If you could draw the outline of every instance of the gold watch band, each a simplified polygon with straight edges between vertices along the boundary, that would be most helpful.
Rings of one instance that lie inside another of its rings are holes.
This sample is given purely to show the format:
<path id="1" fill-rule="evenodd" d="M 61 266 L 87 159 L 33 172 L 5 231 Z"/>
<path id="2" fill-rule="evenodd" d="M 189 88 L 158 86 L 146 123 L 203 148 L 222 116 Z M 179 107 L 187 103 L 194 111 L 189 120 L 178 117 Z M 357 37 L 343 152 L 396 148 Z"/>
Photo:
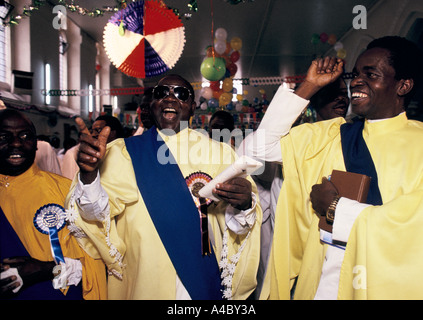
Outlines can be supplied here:
<path id="1" fill-rule="evenodd" d="M 329 224 L 333 224 L 335 216 L 335 213 L 336 207 L 339 201 L 340 197 L 338 196 L 336 196 L 329 206 L 326 212 L 326 219 Z"/>

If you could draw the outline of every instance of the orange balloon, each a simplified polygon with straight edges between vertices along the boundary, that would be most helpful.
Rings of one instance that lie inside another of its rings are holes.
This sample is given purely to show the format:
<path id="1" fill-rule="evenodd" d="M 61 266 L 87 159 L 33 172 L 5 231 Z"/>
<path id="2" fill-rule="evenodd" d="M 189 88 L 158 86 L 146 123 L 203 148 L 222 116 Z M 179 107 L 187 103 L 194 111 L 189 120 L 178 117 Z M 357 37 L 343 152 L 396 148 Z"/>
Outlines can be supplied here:
<path id="1" fill-rule="evenodd" d="M 218 101 L 223 92 L 223 89 L 219 89 L 214 91 L 213 92 L 213 97 L 217 99 Z"/>

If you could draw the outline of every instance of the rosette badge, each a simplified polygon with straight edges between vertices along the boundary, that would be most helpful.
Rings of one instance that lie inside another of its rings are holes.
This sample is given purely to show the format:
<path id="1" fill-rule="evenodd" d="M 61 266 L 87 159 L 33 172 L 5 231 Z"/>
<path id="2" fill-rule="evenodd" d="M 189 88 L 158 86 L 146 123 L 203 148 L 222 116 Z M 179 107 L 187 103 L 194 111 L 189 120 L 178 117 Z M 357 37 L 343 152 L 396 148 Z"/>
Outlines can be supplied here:
<path id="1" fill-rule="evenodd" d="M 64 260 L 58 236 L 58 232 L 66 225 L 66 213 L 65 209 L 61 206 L 57 204 L 50 203 L 39 208 L 36 213 L 34 217 L 34 225 L 37 230 L 42 233 L 49 235 L 53 256 L 56 263 L 64 262 Z"/>

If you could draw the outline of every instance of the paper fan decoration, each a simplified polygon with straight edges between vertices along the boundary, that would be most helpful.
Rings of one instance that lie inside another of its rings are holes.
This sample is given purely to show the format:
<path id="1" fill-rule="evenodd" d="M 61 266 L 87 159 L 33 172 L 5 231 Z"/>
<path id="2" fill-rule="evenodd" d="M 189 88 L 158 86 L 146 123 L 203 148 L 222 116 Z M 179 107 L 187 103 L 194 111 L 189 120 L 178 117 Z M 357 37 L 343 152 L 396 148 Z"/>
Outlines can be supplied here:
<path id="1" fill-rule="evenodd" d="M 138 78 L 143 78 L 155 76 L 162 74 L 174 67 L 181 55 L 183 51 L 185 43 L 185 29 L 179 17 L 174 14 L 174 12 L 155 0 L 147 0 L 145 1 L 131 2 L 126 8 L 115 13 L 109 20 L 105 27 L 103 41 L 106 52 L 110 60 L 117 68 L 117 69 L 130 76 Z"/>

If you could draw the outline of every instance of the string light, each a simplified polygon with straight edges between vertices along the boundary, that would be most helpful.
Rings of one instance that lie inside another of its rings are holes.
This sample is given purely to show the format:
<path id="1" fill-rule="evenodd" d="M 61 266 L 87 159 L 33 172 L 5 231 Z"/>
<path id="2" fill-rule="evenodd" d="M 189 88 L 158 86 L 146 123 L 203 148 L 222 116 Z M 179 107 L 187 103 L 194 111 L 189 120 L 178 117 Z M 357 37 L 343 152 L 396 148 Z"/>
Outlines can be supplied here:
<path id="1" fill-rule="evenodd" d="M 79 15 L 96 18 L 97 17 L 101 17 L 105 14 L 114 13 L 122 9 L 126 8 L 127 4 L 127 0 L 116 0 L 117 4 L 114 6 L 106 6 L 102 8 L 93 8 L 91 9 L 85 8 L 77 4 L 72 0 L 68 3 L 70 1 L 60 0 L 57 3 L 66 7 L 70 12 L 79 14 Z M 8 21 L 4 21 L 3 24 L 5 26 L 17 25 L 22 18 L 30 17 L 34 11 L 38 10 L 43 6 L 47 4 L 47 1 L 43 0 L 35 0 L 29 5 L 25 5 L 23 9 L 22 13 L 14 15 L 10 15 Z M 193 12 L 198 12 L 198 7 L 197 0 L 190 0 L 187 5 L 189 12 L 185 13 L 182 15 L 187 20 L 191 18 Z M 173 10 L 176 15 L 181 19 L 181 14 L 178 8 L 174 8 L 168 7 L 169 9 Z M 164 0 L 160 0 L 163 5 L 165 5 L 163 1 Z M 148 1 L 158 1 L 156 0 L 145 0 Z"/>

